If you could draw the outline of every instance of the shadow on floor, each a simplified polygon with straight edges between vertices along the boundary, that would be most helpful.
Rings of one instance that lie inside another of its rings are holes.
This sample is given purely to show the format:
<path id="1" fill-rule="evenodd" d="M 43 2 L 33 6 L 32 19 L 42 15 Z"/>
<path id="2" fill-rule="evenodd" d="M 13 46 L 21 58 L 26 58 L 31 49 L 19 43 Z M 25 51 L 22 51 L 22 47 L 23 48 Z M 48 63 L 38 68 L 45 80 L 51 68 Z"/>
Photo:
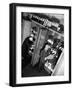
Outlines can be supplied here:
<path id="1" fill-rule="evenodd" d="M 43 69 L 44 70 L 39 71 L 39 69 L 36 65 L 36 67 L 32 67 L 32 66 L 33 65 L 29 64 L 24 68 L 22 70 L 22 77 L 26 77 L 39 76 L 51 76 L 47 73 L 49 72 L 47 72 Z"/>

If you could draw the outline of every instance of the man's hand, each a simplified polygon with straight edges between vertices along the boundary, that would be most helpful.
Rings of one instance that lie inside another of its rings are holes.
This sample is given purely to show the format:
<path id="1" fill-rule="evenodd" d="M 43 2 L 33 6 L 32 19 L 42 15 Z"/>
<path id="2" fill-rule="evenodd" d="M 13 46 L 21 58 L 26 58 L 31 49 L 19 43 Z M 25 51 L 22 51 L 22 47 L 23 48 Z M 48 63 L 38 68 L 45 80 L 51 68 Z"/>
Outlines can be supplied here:
<path id="1" fill-rule="evenodd" d="M 52 55 L 50 55 L 46 57 L 45 58 L 44 60 L 46 61 L 48 59 L 53 59 L 54 58 L 54 54 Z"/>

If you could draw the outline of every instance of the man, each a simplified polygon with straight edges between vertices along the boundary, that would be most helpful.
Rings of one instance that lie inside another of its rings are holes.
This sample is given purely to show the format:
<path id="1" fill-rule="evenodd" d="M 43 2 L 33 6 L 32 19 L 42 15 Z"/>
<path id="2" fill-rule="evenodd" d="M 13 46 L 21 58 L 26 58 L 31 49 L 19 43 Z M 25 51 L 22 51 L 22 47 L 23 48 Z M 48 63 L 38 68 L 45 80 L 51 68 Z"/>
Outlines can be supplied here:
<path id="1" fill-rule="evenodd" d="M 31 62 L 31 60 L 32 54 L 31 56 L 32 52 L 31 48 L 33 44 L 33 43 L 35 40 L 34 36 L 31 34 L 30 36 L 25 39 L 22 45 L 22 67 L 24 67 Z M 30 51 L 31 51 L 31 52 L 30 53 Z"/>
<path id="2" fill-rule="evenodd" d="M 52 49 L 53 42 L 49 39 L 48 38 L 47 42 L 43 47 L 40 52 L 40 59 L 39 68 L 42 70 L 44 67 L 45 62 L 49 61 L 48 62 L 50 63 L 55 65 L 55 64 L 57 60 L 56 58 L 58 57 L 57 52 L 57 50 L 53 48 Z"/>
<path id="3" fill-rule="evenodd" d="M 49 44 L 47 43 L 46 43 L 41 50 L 40 53 L 39 65 L 39 69 L 42 70 L 44 68 L 44 64 L 46 60 L 45 61 L 45 57 L 49 55 L 50 53 L 51 48 Z"/>

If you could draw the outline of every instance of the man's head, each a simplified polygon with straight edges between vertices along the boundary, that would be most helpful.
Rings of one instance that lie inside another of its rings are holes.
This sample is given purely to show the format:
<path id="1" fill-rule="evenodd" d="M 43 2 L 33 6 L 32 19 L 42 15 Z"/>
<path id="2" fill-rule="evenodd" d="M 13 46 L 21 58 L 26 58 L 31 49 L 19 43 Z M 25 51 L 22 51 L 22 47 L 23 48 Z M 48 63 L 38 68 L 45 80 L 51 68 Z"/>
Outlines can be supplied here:
<path id="1" fill-rule="evenodd" d="M 50 45 L 46 44 L 45 47 L 45 51 L 47 51 L 50 47 Z"/>
<path id="2" fill-rule="evenodd" d="M 31 42 L 35 41 L 34 35 L 32 33 L 29 38 L 29 39 Z"/>

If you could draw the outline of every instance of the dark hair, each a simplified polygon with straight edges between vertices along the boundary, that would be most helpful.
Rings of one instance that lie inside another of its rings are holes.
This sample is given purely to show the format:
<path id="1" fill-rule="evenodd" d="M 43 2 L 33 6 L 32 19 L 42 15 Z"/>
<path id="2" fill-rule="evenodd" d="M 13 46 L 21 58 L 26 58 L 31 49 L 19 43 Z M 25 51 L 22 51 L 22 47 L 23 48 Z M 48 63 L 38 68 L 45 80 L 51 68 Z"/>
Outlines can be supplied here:
<path id="1" fill-rule="evenodd" d="M 47 41 L 46 44 L 45 42 L 41 50 L 40 51 L 40 52 L 44 49 L 46 45 L 50 45 L 49 44 Z"/>
<path id="2" fill-rule="evenodd" d="M 54 39 L 53 35 L 48 35 L 48 39 Z"/>
<path id="3" fill-rule="evenodd" d="M 37 27 L 32 27 L 33 30 L 37 31 Z"/>

